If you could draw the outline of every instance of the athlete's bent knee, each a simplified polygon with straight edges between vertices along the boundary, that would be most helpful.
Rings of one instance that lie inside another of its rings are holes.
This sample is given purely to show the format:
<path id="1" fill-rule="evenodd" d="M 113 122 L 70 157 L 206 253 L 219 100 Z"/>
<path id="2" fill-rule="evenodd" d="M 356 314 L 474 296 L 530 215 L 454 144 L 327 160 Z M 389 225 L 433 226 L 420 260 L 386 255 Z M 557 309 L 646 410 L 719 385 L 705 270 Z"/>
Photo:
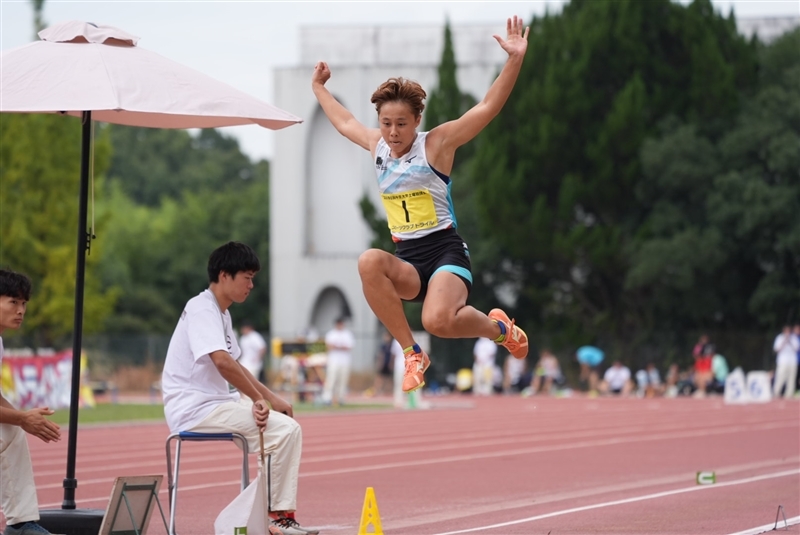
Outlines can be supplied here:
<path id="1" fill-rule="evenodd" d="M 432 335 L 442 338 L 451 338 L 453 333 L 452 324 L 455 318 L 454 316 L 444 311 L 436 311 L 432 312 L 424 310 L 421 318 L 424 329 Z"/>
<path id="2" fill-rule="evenodd" d="M 366 275 L 373 275 L 384 272 L 386 268 L 386 253 L 376 249 L 370 249 L 360 255 L 358 261 L 358 271 L 362 278 Z"/>

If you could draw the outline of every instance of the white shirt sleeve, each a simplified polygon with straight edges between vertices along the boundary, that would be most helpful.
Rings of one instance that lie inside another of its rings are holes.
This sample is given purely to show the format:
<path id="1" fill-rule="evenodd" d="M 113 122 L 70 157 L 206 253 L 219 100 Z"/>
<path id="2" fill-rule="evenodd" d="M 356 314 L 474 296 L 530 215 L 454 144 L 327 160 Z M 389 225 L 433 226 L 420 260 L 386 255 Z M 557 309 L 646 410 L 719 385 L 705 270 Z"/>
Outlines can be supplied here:
<path id="1" fill-rule="evenodd" d="M 223 318 L 219 313 L 212 310 L 200 310 L 186 316 L 188 339 L 193 358 L 196 361 L 203 356 L 221 350 L 232 353 L 235 338 L 223 330 Z"/>

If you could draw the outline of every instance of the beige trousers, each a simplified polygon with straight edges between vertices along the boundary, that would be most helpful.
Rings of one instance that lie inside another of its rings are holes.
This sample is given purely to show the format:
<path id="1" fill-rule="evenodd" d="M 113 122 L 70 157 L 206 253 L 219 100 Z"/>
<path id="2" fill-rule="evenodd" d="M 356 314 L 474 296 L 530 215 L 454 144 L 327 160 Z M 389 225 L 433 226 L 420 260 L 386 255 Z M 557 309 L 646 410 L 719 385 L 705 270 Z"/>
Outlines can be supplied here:
<path id="1" fill-rule="evenodd" d="M 267 485 L 268 507 L 270 511 L 296 511 L 296 498 L 302 443 L 302 433 L 299 425 L 293 418 L 271 410 L 264 433 L 264 454 L 270 456 L 267 460 Z M 188 431 L 210 433 L 228 433 L 233 432 L 242 434 L 247 440 L 250 453 L 257 453 L 259 449 L 259 431 L 252 414 L 252 401 L 245 397 L 238 402 L 229 402 L 218 405 L 203 421 Z"/>
<path id="2" fill-rule="evenodd" d="M 8 424 L 0 424 L 0 505 L 5 516 L 7 524 L 14 524 L 30 521 L 39 521 L 38 503 L 26 433 L 21 427 Z"/>

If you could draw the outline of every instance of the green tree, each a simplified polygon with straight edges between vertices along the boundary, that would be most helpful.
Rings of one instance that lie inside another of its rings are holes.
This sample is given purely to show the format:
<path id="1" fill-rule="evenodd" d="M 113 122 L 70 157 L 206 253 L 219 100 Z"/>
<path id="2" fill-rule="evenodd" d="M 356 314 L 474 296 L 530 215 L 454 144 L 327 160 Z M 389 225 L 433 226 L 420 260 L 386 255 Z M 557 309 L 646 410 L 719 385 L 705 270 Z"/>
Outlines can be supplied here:
<path id="1" fill-rule="evenodd" d="M 438 84 L 428 95 L 424 117 L 423 130 L 428 131 L 441 124 L 457 119 L 477 103 L 475 98 L 467 93 L 461 92 L 457 82 L 457 67 L 450 24 L 447 20 L 444 30 L 442 55 L 438 69 Z M 474 143 L 470 142 L 457 150 L 453 168 L 454 173 L 460 165 L 471 157 L 474 152 Z"/>
<path id="2" fill-rule="evenodd" d="M 31 0 L 32 5 L 34 14 L 34 34 L 33 39 L 36 40 L 38 39 L 38 32 L 45 28 L 45 23 L 42 14 L 45 0 Z"/>
<path id="3" fill-rule="evenodd" d="M 137 203 L 156 207 L 164 197 L 177 199 L 184 190 L 200 191 L 243 191 L 256 172 L 255 165 L 240 150 L 237 140 L 214 129 L 203 129 L 195 136 L 184 130 L 139 128 L 116 125 L 109 125 L 111 140 L 114 149 L 108 174 L 112 182 L 119 181 L 123 190 Z"/>
<path id="4" fill-rule="evenodd" d="M 110 214 L 111 219 L 108 243 L 112 250 L 103 264 L 102 274 L 105 285 L 121 287 L 123 292 L 114 313 L 106 322 L 107 331 L 133 333 L 170 333 L 185 302 L 208 286 L 206 268 L 208 257 L 212 250 L 230 240 L 242 241 L 254 248 L 263 266 L 255 281 L 255 287 L 245 303 L 231 311 L 234 317 L 251 319 L 257 329 L 268 329 L 269 292 L 268 191 L 269 164 L 263 161 L 253 166 L 254 174 L 242 190 L 198 191 L 185 190 L 177 199 L 163 197 L 159 205 L 154 207 L 135 203 L 122 189 L 122 180 L 116 183 L 104 209 Z"/>
<path id="5" fill-rule="evenodd" d="M 33 281 L 35 306 L 31 306 L 26 316 L 24 332 L 37 331 L 41 344 L 51 344 L 57 336 L 71 332 L 73 326 L 76 244 L 81 143 L 81 124 L 74 119 L 48 115 L 3 114 L 0 128 L 0 263 L 14 270 L 26 273 Z M 84 330 L 88 333 L 98 330 L 104 318 L 113 307 L 118 292 L 112 287 L 102 288 L 95 272 L 104 250 L 95 243 L 87 259 L 84 322 Z M 99 193 L 103 191 L 103 172 L 107 167 L 109 148 L 108 138 L 101 135 L 95 141 L 94 189 Z"/>
<path id="6" fill-rule="evenodd" d="M 649 296 L 625 286 L 629 266 L 628 249 L 651 208 L 639 202 L 635 193 L 643 175 L 639 155 L 645 139 L 656 134 L 665 117 L 672 115 L 684 121 L 697 120 L 701 133 L 716 139 L 735 118 L 742 92 L 752 91 L 756 81 L 756 47 L 737 34 L 734 19 L 715 14 L 709 0 L 697 0 L 687 7 L 667 0 L 601 2 L 572 0 L 558 16 L 549 16 L 532 21 L 527 56 L 515 88 L 501 113 L 481 134 L 473 173 L 482 223 L 491 231 L 518 277 L 517 317 L 527 325 L 563 332 L 571 345 L 600 336 L 631 345 L 648 332 L 642 320 Z"/>
<path id="7" fill-rule="evenodd" d="M 730 329 L 775 328 L 800 316 L 800 214 L 797 209 L 800 192 L 800 53 L 800 30 L 793 31 L 761 50 L 760 89 L 748 100 L 734 126 L 717 141 L 699 134 L 697 127 L 672 121 L 660 137 L 646 143 L 643 150 L 644 178 L 637 192 L 641 202 L 653 207 L 633 248 L 627 286 L 647 293 L 651 298 L 650 315 L 667 320 L 673 328 L 692 326 Z"/>

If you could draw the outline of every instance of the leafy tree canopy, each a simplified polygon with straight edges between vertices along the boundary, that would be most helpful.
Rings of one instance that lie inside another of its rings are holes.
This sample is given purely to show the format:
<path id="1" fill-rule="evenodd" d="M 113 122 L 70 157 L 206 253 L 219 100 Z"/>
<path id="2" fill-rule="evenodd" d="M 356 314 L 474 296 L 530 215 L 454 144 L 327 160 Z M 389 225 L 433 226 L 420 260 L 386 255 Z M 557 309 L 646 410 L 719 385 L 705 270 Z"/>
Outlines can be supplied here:
<path id="1" fill-rule="evenodd" d="M 507 105 L 479 138 L 474 173 L 481 220 L 507 254 L 519 289 L 516 315 L 528 324 L 569 333 L 571 344 L 589 341 L 600 335 L 630 344 L 646 329 L 651 295 L 626 283 L 631 262 L 629 255 L 652 208 L 636 196 L 643 176 L 640 154 L 646 139 L 656 135 L 668 115 L 693 125 L 698 134 L 715 140 L 735 121 L 743 94 L 751 94 L 757 82 L 756 45 L 736 33 L 735 20 L 716 14 L 708 0 L 697 0 L 686 7 L 666 0 L 601 2 L 574 0 L 558 15 L 533 20 L 525 64 Z M 685 237 L 688 243 L 713 243 L 714 236 L 702 233 Z"/>
<path id="2" fill-rule="evenodd" d="M 79 183 L 80 179 L 81 123 L 73 118 L 50 115 L 4 114 L 0 126 L 0 222 L 0 265 L 27 274 L 33 281 L 32 302 L 23 325 L 23 333 L 35 330 L 41 338 L 37 341 L 43 345 L 50 345 L 56 336 L 72 332 L 76 270 Z M 118 293 L 113 285 L 102 288 L 94 275 L 103 255 L 102 249 L 95 242 L 87 259 L 85 296 L 84 329 L 87 334 L 99 330 L 103 319 L 113 307 Z M 103 192 L 103 173 L 107 166 L 110 145 L 106 136 L 100 135 L 95 139 L 94 192 L 99 195 Z M 105 222 L 100 216 L 95 222 L 101 225 Z"/>

